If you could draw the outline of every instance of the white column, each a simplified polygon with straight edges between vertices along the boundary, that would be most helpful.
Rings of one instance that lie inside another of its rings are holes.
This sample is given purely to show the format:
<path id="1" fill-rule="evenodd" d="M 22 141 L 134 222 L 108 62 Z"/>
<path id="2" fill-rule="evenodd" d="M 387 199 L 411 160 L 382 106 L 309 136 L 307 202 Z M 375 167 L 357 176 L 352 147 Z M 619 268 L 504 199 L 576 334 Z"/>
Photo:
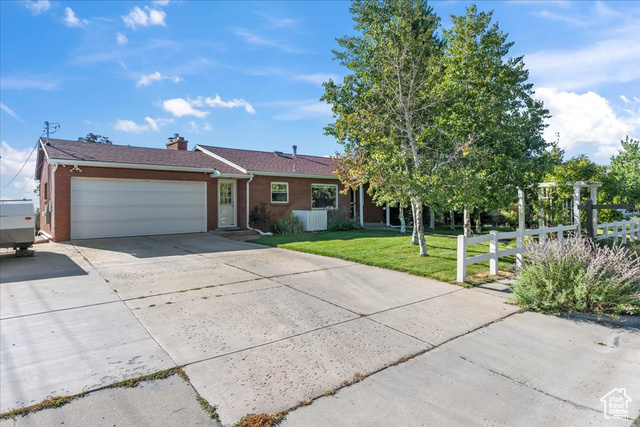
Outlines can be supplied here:
<path id="1" fill-rule="evenodd" d="M 590 196 L 593 203 L 595 206 L 598 202 L 598 187 L 593 184 L 591 184 L 590 189 Z M 595 236 L 593 237 L 597 237 L 597 227 L 598 223 L 597 214 L 598 210 L 597 209 L 593 209 L 593 227 Z"/>
<path id="2" fill-rule="evenodd" d="M 359 190 L 359 214 L 360 224 L 363 228 L 364 224 L 363 208 L 364 202 L 364 194 L 363 185 L 360 185 Z"/>
<path id="3" fill-rule="evenodd" d="M 429 207 L 429 212 L 430 216 L 429 223 L 429 228 L 432 230 L 436 229 L 435 228 L 435 213 L 431 207 Z"/>
<path id="4" fill-rule="evenodd" d="M 539 228 L 543 226 L 544 226 L 544 222 L 543 215 L 544 217 L 543 201 L 543 197 L 542 195 L 543 189 L 542 187 L 538 190 L 539 210 L 539 215 L 538 213 L 539 219 Z"/>
<path id="5" fill-rule="evenodd" d="M 574 222 L 577 226 L 577 233 L 578 237 L 581 233 L 580 216 L 579 203 L 580 205 L 580 192 L 581 188 L 579 184 L 574 184 L 573 199 L 573 210 Z"/>
<path id="6" fill-rule="evenodd" d="M 524 231 L 525 227 L 525 195 L 523 190 L 522 189 L 518 189 L 518 222 L 519 226 L 518 227 Z"/>
<path id="7" fill-rule="evenodd" d="M 386 205 L 386 226 L 389 227 L 390 227 L 390 208 L 388 202 Z"/>

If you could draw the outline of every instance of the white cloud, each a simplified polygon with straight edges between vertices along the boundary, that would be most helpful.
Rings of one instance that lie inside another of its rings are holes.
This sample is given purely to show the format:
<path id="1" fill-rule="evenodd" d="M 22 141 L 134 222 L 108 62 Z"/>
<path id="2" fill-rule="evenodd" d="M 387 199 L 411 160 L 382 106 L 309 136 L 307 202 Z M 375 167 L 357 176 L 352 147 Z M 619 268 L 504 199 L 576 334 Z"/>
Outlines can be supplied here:
<path id="1" fill-rule="evenodd" d="M 190 130 L 195 133 L 199 133 L 199 126 L 194 122 L 196 121 L 191 121 L 189 122 L 190 126 Z"/>
<path id="2" fill-rule="evenodd" d="M 144 119 L 148 124 L 139 124 L 131 120 L 125 120 L 119 119 L 114 126 L 114 129 L 126 132 L 133 133 L 140 133 L 148 131 L 158 131 L 161 126 L 173 122 L 173 119 L 160 118 L 154 119 L 150 117 L 145 117 Z"/>
<path id="3" fill-rule="evenodd" d="M 293 79 L 300 81 L 317 85 L 321 85 L 325 82 L 329 81 L 330 79 L 335 81 L 339 81 L 339 77 L 335 74 L 321 73 L 312 73 L 310 74 L 298 74 L 293 76 Z"/>
<path id="4" fill-rule="evenodd" d="M 557 12 L 543 11 L 537 15 L 551 20 L 562 21 L 565 26 L 575 27 L 574 32 L 578 35 L 572 47 L 534 52 L 525 55 L 526 66 L 530 71 L 532 81 L 543 87 L 555 87 L 560 90 L 573 91 L 580 89 L 592 89 L 597 85 L 603 85 L 607 83 L 628 83 L 640 80 L 640 36 L 640 21 L 637 17 L 640 12 L 640 8 L 620 6 L 619 10 L 613 10 L 603 2 L 576 5 L 581 2 L 567 2 L 567 9 Z M 557 8 L 558 4 L 548 6 Z M 598 36 L 592 38 L 592 33 Z"/>
<path id="5" fill-rule="evenodd" d="M 125 35 L 120 32 L 117 32 L 116 35 L 116 40 L 119 45 L 126 45 L 128 41 L 128 39 Z"/>
<path id="6" fill-rule="evenodd" d="M 45 75 L 22 75 L 18 76 L 0 77 L 0 87 L 5 90 L 15 90 L 36 89 L 48 91 L 58 90 L 62 79 L 53 79 L 49 76 Z"/>
<path id="7" fill-rule="evenodd" d="M 581 94 L 573 92 L 559 91 L 554 88 L 539 88 L 536 92 L 536 97 L 544 102 L 545 106 L 553 117 L 548 121 L 549 125 L 545 131 L 544 135 L 548 142 L 555 140 L 555 132 L 560 134 L 560 147 L 567 149 L 575 148 L 584 146 L 598 148 L 596 157 L 609 156 L 611 152 L 619 147 L 619 141 L 627 135 L 637 135 L 640 131 L 640 102 L 636 102 L 636 110 L 628 109 L 623 111 L 624 114 L 617 114 L 611 106 L 608 100 L 591 91 Z"/>
<path id="8" fill-rule="evenodd" d="M 164 11 L 156 9 L 152 9 L 147 6 L 146 5 L 144 10 L 137 6 L 136 6 L 125 16 L 121 16 L 126 26 L 135 30 L 137 26 L 147 27 L 155 25 L 166 26 L 165 20 L 167 15 Z"/>
<path id="9" fill-rule="evenodd" d="M 89 22 L 85 19 L 80 19 L 76 16 L 74 11 L 69 7 L 65 7 L 65 13 L 64 24 L 68 27 L 85 27 Z"/>
<path id="10" fill-rule="evenodd" d="M 153 0 L 153 2 L 152 3 L 157 5 L 164 6 L 168 5 L 170 1 L 171 0 Z"/>
<path id="11" fill-rule="evenodd" d="M 25 122 L 17 113 L 7 106 L 4 103 L 0 102 L 0 109 L 1 109 L 14 118 L 19 121 L 25 123 Z"/>
<path id="12" fill-rule="evenodd" d="M 2 141 L 0 147 L 0 184 L 3 188 L 10 180 L 16 176 L 12 184 L 16 189 L 24 192 L 31 193 L 35 187 L 35 183 L 31 179 L 34 173 L 37 157 L 37 152 L 32 150 L 33 147 L 18 149 L 10 146 L 6 141 Z M 31 194 L 25 196 L 28 197 L 33 195 Z"/>
<path id="13" fill-rule="evenodd" d="M 190 116 L 194 116 L 199 118 L 203 118 L 210 113 L 193 107 L 198 107 L 198 108 L 207 106 L 211 108 L 244 108 L 245 111 L 251 114 L 255 114 L 255 109 L 250 103 L 243 99 L 236 98 L 226 101 L 222 100 L 220 96 L 216 94 L 215 98 L 200 96 L 194 99 L 188 98 L 189 99 L 177 98 L 163 101 L 162 105 L 165 111 L 171 112 L 175 117 Z"/>
<path id="14" fill-rule="evenodd" d="M 303 100 L 301 101 L 283 101 L 266 104 L 267 105 L 278 108 L 283 108 L 284 111 L 273 117 L 275 120 L 288 121 L 316 118 L 328 118 L 332 117 L 331 106 L 323 102 L 320 102 L 316 100 Z"/>
<path id="15" fill-rule="evenodd" d="M 629 104 L 630 102 L 630 101 L 626 96 L 622 95 L 620 95 L 620 99 L 626 104 Z"/>
<path id="16" fill-rule="evenodd" d="M 183 79 L 178 76 L 169 76 L 163 75 L 157 71 L 146 75 L 142 75 L 136 84 L 136 87 L 146 86 L 150 85 L 154 82 L 158 82 L 169 79 L 175 83 L 180 83 Z"/>
<path id="17" fill-rule="evenodd" d="M 207 122 L 205 122 L 203 126 L 203 130 L 206 131 L 210 131 L 212 129 L 211 125 Z"/>
<path id="18" fill-rule="evenodd" d="M 31 10 L 33 15 L 38 15 L 47 11 L 50 9 L 51 5 L 49 0 L 38 0 L 36 1 L 28 1 L 25 3 L 27 7 Z"/>
<path id="19" fill-rule="evenodd" d="M 224 108 L 232 108 L 243 107 L 248 113 L 253 114 L 256 112 L 253 106 L 249 103 L 243 99 L 234 98 L 228 101 L 223 101 L 217 93 L 214 98 L 207 97 L 204 101 L 207 105 L 213 108 L 219 107 Z"/>
<path id="20" fill-rule="evenodd" d="M 307 53 L 307 51 L 297 48 L 285 41 L 274 39 L 265 38 L 247 29 L 241 28 L 235 28 L 230 30 L 237 36 L 247 43 L 258 46 L 263 46 L 276 48 L 289 53 Z"/>
<path id="21" fill-rule="evenodd" d="M 269 23 L 271 27 L 280 28 L 295 27 L 301 22 L 297 19 L 280 17 L 273 15 L 264 13 L 260 15 Z"/>
<path id="22" fill-rule="evenodd" d="M 200 118 L 206 117 L 210 113 L 196 109 L 192 106 L 199 103 L 192 100 L 186 100 L 182 98 L 174 98 L 162 102 L 163 109 L 168 112 L 172 113 L 175 117 L 190 116 L 194 116 Z"/>

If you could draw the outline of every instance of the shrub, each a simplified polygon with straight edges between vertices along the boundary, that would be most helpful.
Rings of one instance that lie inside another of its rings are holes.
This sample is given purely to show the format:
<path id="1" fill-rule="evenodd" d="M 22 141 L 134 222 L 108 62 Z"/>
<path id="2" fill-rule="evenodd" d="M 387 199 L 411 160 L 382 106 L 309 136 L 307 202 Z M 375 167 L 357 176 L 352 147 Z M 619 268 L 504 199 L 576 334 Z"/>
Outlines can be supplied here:
<path id="1" fill-rule="evenodd" d="M 271 231 L 273 226 L 272 213 L 265 202 L 261 202 L 259 205 L 255 205 L 251 210 L 249 216 L 250 223 L 253 228 L 256 228 L 262 231 Z"/>
<path id="2" fill-rule="evenodd" d="M 358 221 L 350 217 L 349 212 L 342 210 L 344 211 L 332 211 L 328 212 L 329 216 L 328 221 L 328 231 L 336 231 L 351 230 L 360 229 L 361 227 Z"/>
<path id="3" fill-rule="evenodd" d="M 611 247 L 596 245 L 589 239 L 578 237 L 563 241 L 555 240 L 544 244 L 534 243 L 525 247 L 525 266 L 518 274 L 513 289 L 513 299 L 525 309 L 556 314 L 560 312 L 585 312 L 616 315 L 623 314 L 640 314 L 640 256 L 627 248 L 616 246 Z"/>
<path id="4" fill-rule="evenodd" d="M 274 234 L 294 234 L 303 233 L 304 229 L 302 221 L 296 216 L 292 212 L 288 218 L 279 218 L 276 222 L 274 229 Z"/>

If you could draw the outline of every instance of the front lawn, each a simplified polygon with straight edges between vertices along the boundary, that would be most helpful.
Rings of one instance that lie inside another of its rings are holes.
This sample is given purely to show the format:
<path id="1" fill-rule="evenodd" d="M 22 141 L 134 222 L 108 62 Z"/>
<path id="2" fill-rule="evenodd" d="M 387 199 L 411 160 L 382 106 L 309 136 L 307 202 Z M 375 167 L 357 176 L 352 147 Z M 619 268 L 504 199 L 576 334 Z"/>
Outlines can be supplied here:
<path id="1" fill-rule="evenodd" d="M 456 283 L 457 240 L 455 235 L 426 234 L 428 257 L 420 257 L 418 247 L 410 245 L 411 235 L 400 235 L 397 231 L 385 230 L 354 230 L 348 231 L 309 233 L 286 235 L 263 236 L 252 242 L 275 247 L 327 256 L 431 278 L 450 283 Z M 472 284 L 485 283 L 493 279 L 489 274 L 489 261 L 467 267 L 467 281 Z M 489 252 L 489 243 L 481 243 L 468 247 L 467 257 Z M 500 271 L 513 271 L 515 261 L 513 257 L 500 258 L 499 267 Z"/>

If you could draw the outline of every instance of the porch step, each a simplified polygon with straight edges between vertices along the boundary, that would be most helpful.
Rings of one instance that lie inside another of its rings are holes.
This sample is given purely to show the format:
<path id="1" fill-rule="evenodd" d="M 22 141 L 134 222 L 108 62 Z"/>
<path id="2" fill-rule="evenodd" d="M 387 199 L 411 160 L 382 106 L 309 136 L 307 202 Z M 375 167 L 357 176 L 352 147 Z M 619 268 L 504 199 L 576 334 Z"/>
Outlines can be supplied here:
<path id="1" fill-rule="evenodd" d="M 212 231 L 209 231 L 209 233 L 223 237 L 230 237 L 249 236 L 253 236 L 259 234 L 252 230 L 245 230 L 238 228 L 227 228 L 221 229 L 219 228 Z"/>

